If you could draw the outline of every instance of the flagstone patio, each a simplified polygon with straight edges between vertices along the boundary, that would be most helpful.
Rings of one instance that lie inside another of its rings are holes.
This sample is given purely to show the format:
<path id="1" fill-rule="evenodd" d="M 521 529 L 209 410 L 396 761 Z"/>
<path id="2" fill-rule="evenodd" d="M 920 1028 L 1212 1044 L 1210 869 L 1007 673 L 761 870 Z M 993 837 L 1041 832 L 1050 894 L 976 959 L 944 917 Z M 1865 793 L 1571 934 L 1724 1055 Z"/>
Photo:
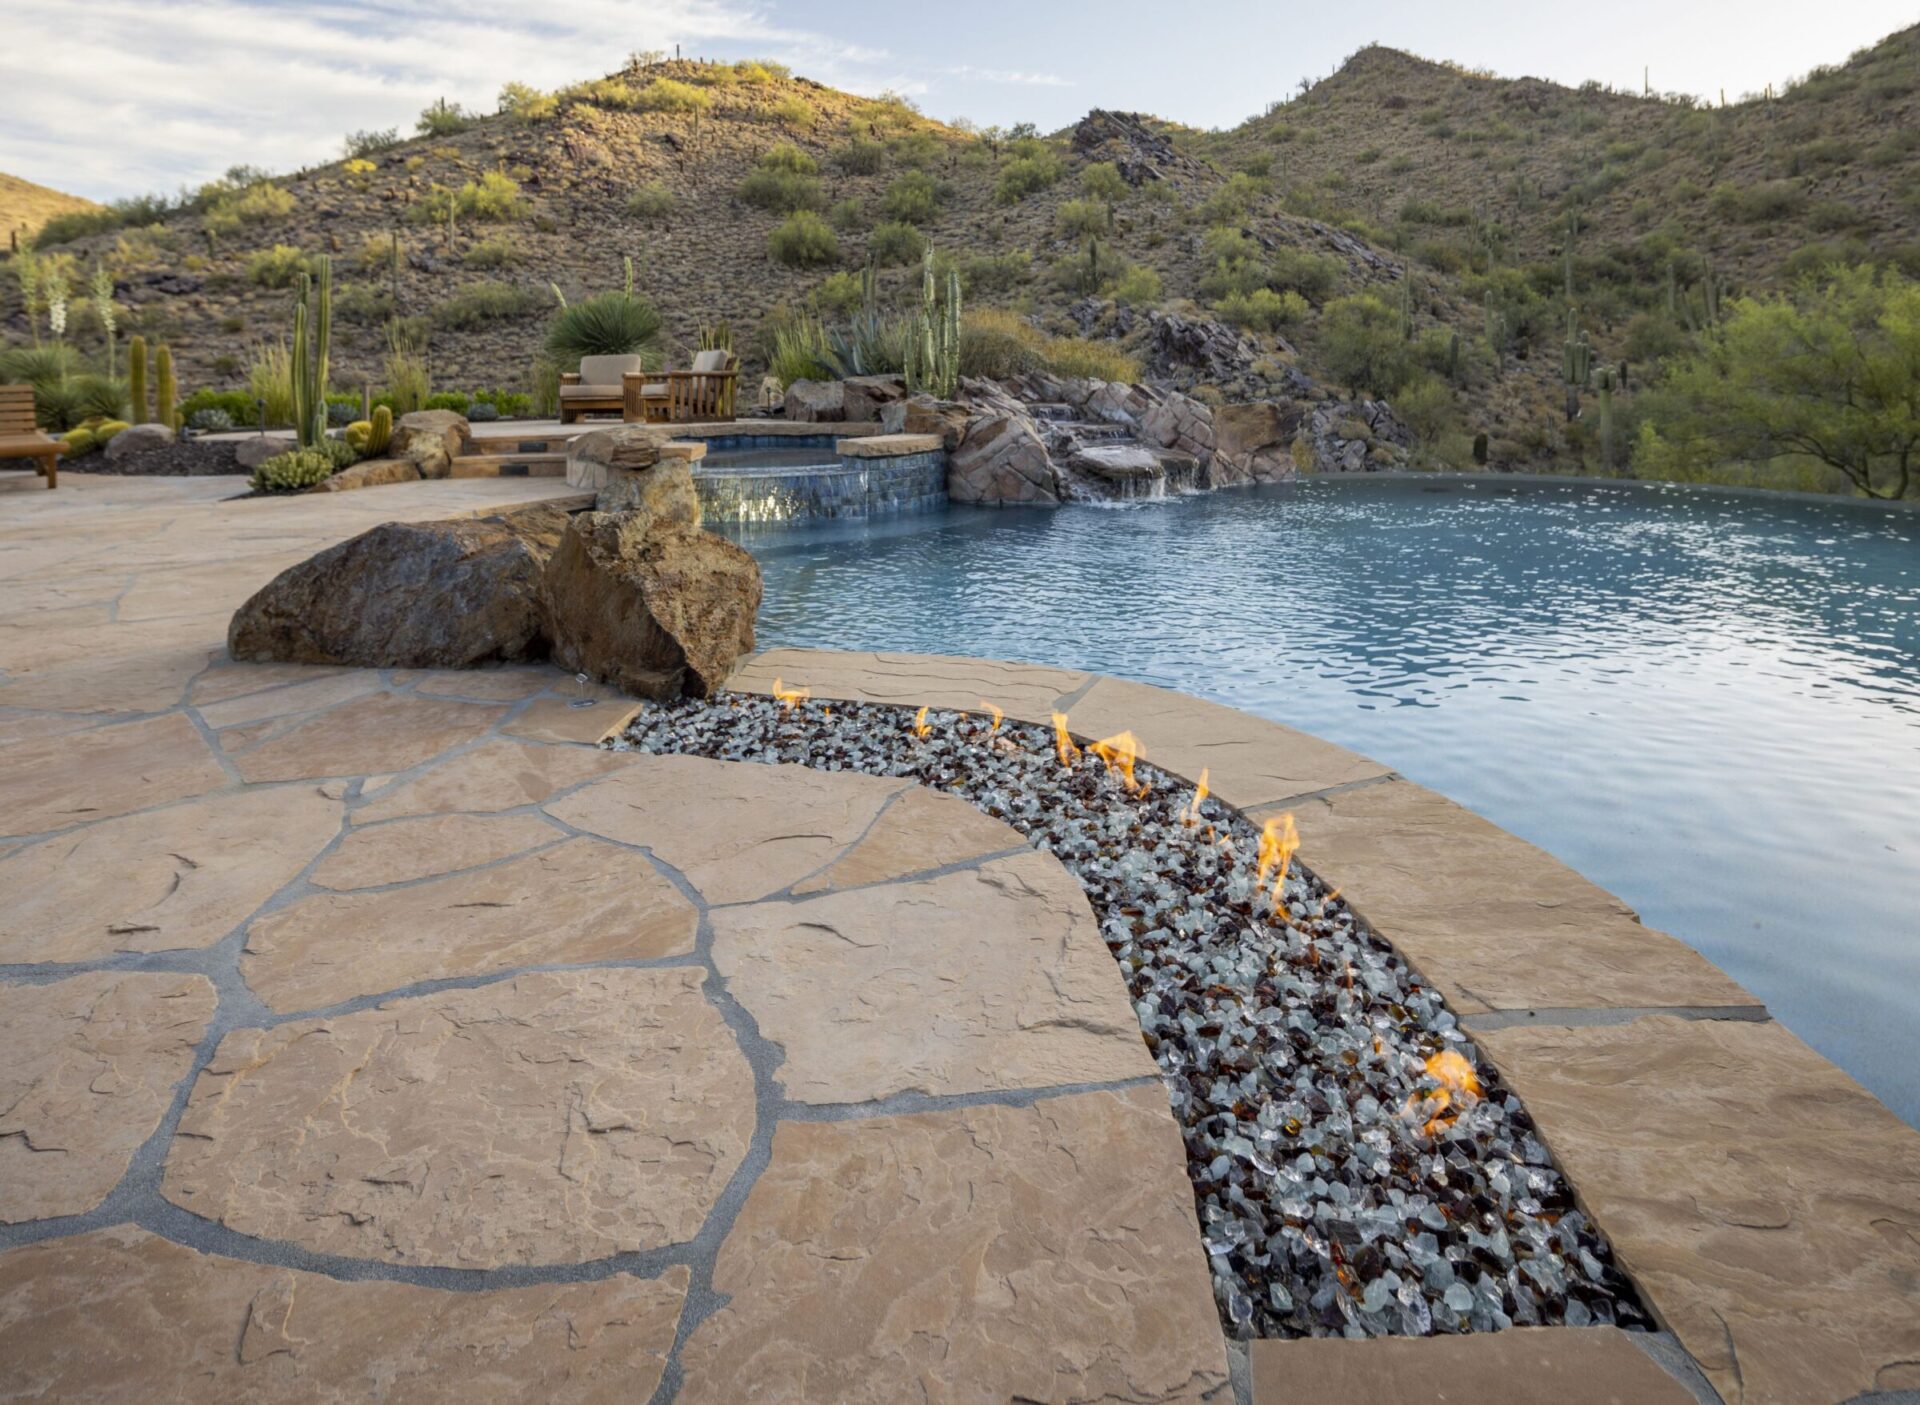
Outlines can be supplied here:
<path id="1" fill-rule="evenodd" d="M 1437 986 L 1520 1095 L 1670 1336 L 1556 1328 L 1414 1342 L 1257 1342 L 1248 1372 L 1220 1336 L 1177 1129 L 1085 897 L 1058 864 L 962 802 L 896 780 L 595 750 L 637 705 L 538 667 L 464 674 L 232 665 L 220 647 L 231 610 L 276 571 L 378 521 L 480 512 L 567 493 L 543 480 L 454 480 L 283 501 L 221 502 L 232 484 L 66 476 L 53 494 L 0 489 L 0 1233 L 0 1400 L 1220 1400 L 1825 1401 L 1920 1389 L 1920 1138 L 1778 1025 L 1723 973 L 1542 853 L 1361 757 L 1224 707 L 1076 671 L 966 660 L 770 651 L 741 667 L 737 687 L 806 682 L 818 696 L 1072 716 L 1076 733 L 1134 729 L 1157 765 L 1212 774 L 1217 795 L 1253 813 L 1296 812 L 1309 862 Z"/>

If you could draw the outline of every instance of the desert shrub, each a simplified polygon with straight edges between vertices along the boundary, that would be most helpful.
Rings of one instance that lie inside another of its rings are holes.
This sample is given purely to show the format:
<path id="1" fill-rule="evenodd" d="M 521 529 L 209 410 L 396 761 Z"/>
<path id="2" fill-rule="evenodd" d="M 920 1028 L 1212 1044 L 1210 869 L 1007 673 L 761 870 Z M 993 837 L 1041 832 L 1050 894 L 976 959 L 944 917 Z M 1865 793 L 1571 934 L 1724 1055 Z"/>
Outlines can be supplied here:
<path id="1" fill-rule="evenodd" d="M 757 163 L 758 169 L 802 175 L 815 175 L 818 170 L 817 162 L 806 152 L 791 142 L 780 142 L 771 147 L 760 156 Z"/>
<path id="2" fill-rule="evenodd" d="M 852 174 L 870 175 L 878 173 L 885 165 L 886 149 L 883 143 L 856 136 L 834 153 L 832 159 L 840 168 Z"/>
<path id="3" fill-rule="evenodd" d="M 1062 202 L 1056 212 L 1057 226 L 1062 234 L 1071 237 L 1082 237 L 1104 233 L 1110 224 L 1108 207 L 1100 201 L 1091 199 L 1075 199 Z"/>
<path id="4" fill-rule="evenodd" d="M 462 254 L 462 262 L 469 268 L 492 270 L 510 267 L 522 260 L 523 254 L 516 240 L 508 233 L 492 235 L 469 246 Z"/>
<path id="5" fill-rule="evenodd" d="M 1115 300 L 1137 305 L 1150 306 L 1159 301 L 1163 292 L 1161 276 L 1153 268 L 1142 264 L 1127 264 L 1113 280 L 1107 291 Z"/>
<path id="6" fill-rule="evenodd" d="M 881 198 L 881 209 L 891 220 L 907 223 L 923 223 L 932 219 L 947 196 L 947 190 L 935 178 L 923 171 L 910 170 L 896 179 Z"/>
<path id="7" fill-rule="evenodd" d="M 739 190 L 740 197 L 749 204 L 777 213 L 790 214 L 799 211 L 811 211 L 820 208 L 824 198 L 818 181 L 806 174 L 774 168 L 762 167 L 749 173 Z"/>
<path id="8" fill-rule="evenodd" d="M 1873 224 L 1872 216 L 1856 206 L 1842 200 L 1826 200 L 1814 204 L 1807 211 L 1807 222 L 1815 230 L 1829 233 L 1863 229 Z"/>
<path id="9" fill-rule="evenodd" d="M 813 108 L 798 96 L 789 95 L 776 101 L 766 109 L 766 115 L 770 121 L 782 126 L 799 129 L 812 128 L 817 118 Z"/>
<path id="10" fill-rule="evenodd" d="M 475 115 L 467 112 L 457 103 L 449 103 L 442 97 L 421 112 L 416 122 L 416 132 L 422 136 L 439 138 L 457 134 L 470 128 L 477 119 Z"/>
<path id="11" fill-rule="evenodd" d="M 1244 220 L 1255 205 L 1267 192 L 1265 183 L 1243 172 L 1236 172 L 1200 206 L 1199 216 L 1206 224 L 1221 224 Z"/>
<path id="12" fill-rule="evenodd" d="M 531 396 L 523 392 L 512 392 L 495 389 L 476 390 L 473 395 L 474 410 L 483 406 L 490 407 L 500 418 L 523 418 L 530 416 L 533 405 Z"/>
<path id="13" fill-rule="evenodd" d="M 663 186 L 652 182 L 635 189 L 627 199 L 626 210 L 629 216 L 650 221 L 662 220 L 671 215 L 675 207 L 675 199 L 672 193 Z"/>
<path id="14" fill-rule="evenodd" d="M 1808 278 L 1824 279 L 1836 269 L 1869 262 L 1871 252 L 1860 239 L 1849 237 L 1843 239 L 1820 241 L 1801 245 L 1781 263 L 1779 271 L 1783 279 L 1794 283 Z"/>
<path id="15" fill-rule="evenodd" d="M 568 101 L 588 104 L 610 110 L 631 111 L 643 106 L 642 92 L 618 77 L 606 77 L 575 83 L 561 90 L 557 97 Z"/>
<path id="16" fill-rule="evenodd" d="M 842 232 L 853 233 L 865 227 L 866 221 L 864 207 L 858 199 L 848 198 L 835 203 L 829 212 L 828 218 L 833 227 Z"/>
<path id="17" fill-rule="evenodd" d="M 1075 337 L 1053 337 L 1046 339 L 1040 350 L 1041 360 L 1046 369 L 1059 376 L 1130 382 L 1138 379 L 1141 373 L 1140 361 L 1114 342 Z"/>
<path id="18" fill-rule="evenodd" d="M 196 432 L 207 433 L 225 432 L 234 429 L 236 422 L 228 412 L 215 406 L 196 410 L 183 417 L 186 427 Z"/>
<path id="19" fill-rule="evenodd" d="M 1045 338 L 1017 314 L 997 309 L 967 309 L 963 315 L 960 344 L 960 370 L 962 375 L 1005 379 L 1038 369 L 1041 361 L 1038 348 Z"/>
<path id="20" fill-rule="evenodd" d="M 393 245 L 391 236 L 384 234 L 370 234 L 364 237 L 358 249 L 352 256 L 352 264 L 363 273 L 384 272 L 390 268 L 393 260 Z"/>
<path id="21" fill-rule="evenodd" d="M 998 203 L 1009 205 L 1018 203 L 1030 196 L 1051 187 L 1061 176 L 1064 167 L 1058 156 L 1047 150 L 1039 154 L 1013 159 L 1003 167 L 995 184 L 995 198 Z"/>
<path id="22" fill-rule="evenodd" d="M 333 312 L 341 322 L 359 325 L 377 325 L 391 318 L 396 312 L 392 291 L 389 287 L 377 284 L 363 283 L 336 288 L 333 294 Z"/>
<path id="23" fill-rule="evenodd" d="M 1271 253 L 1268 262 L 1268 285 L 1280 291 L 1294 291 L 1311 301 L 1322 301 L 1336 286 L 1341 266 L 1335 258 L 1284 246 Z"/>
<path id="24" fill-rule="evenodd" d="M 310 271 L 310 260 L 303 250 L 289 245 L 276 245 L 249 255 L 246 268 L 248 280 L 262 287 L 282 289 L 291 287 L 302 274 Z"/>
<path id="25" fill-rule="evenodd" d="M 932 132 L 922 128 L 897 133 L 888 140 L 888 152 L 892 160 L 904 166 L 925 168 L 935 165 L 946 152 L 946 145 Z"/>
<path id="26" fill-rule="evenodd" d="M 635 105 L 641 110 L 674 113 L 691 113 L 705 111 L 712 106 L 712 95 L 697 87 L 668 78 L 661 77 L 654 80 L 639 91 Z"/>
<path id="27" fill-rule="evenodd" d="M 1394 394 L 1393 407 L 1395 414 L 1412 432 L 1417 442 L 1423 446 L 1435 445 L 1458 421 L 1458 411 L 1452 392 L 1442 379 L 1423 370 L 1415 374 Z"/>
<path id="28" fill-rule="evenodd" d="M 837 375 L 831 339 L 825 325 L 818 317 L 782 310 L 769 317 L 760 334 L 768 371 L 783 387 L 804 379 L 833 379 Z"/>
<path id="29" fill-rule="evenodd" d="M 839 255 L 838 242 L 832 230 L 820 216 L 810 210 L 798 210 L 791 214 L 770 235 L 769 248 L 772 258 L 782 265 L 798 268 L 820 267 L 837 262 Z"/>
<path id="30" fill-rule="evenodd" d="M 1443 273 L 1458 274 L 1468 271 L 1472 267 L 1473 257 L 1471 250 L 1457 240 L 1444 238 L 1430 238 L 1417 241 L 1412 248 L 1413 257 Z"/>
<path id="31" fill-rule="evenodd" d="M 523 83 L 510 81 L 503 86 L 498 97 L 497 112 L 522 122 L 535 122 L 553 117 L 558 111 L 559 101 L 556 95 L 539 90 Z"/>
<path id="32" fill-rule="evenodd" d="M 1401 331 L 1398 311 L 1370 294 L 1356 294 L 1334 300 L 1325 307 L 1317 333 L 1324 367 L 1335 381 L 1358 392 L 1379 395 L 1391 394 L 1405 381 L 1409 370 L 1407 346 Z"/>
<path id="33" fill-rule="evenodd" d="M 254 471 L 249 484 L 255 491 L 266 493 L 287 493 L 304 491 L 324 481 L 336 471 L 333 459 L 326 452 L 317 449 L 297 450 L 275 455 L 262 462 Z"/>
<path id="34" fill-rule="evenodd" d="M 330 427 L 341 428 L 353 422 L 358 412 L 360 402 L 359 397 L 342 393 L 328 395 L 325 400 L 327 422 Z"/>
<path id="35" fill-rule="evenodd" d="M 817 285 L 809 296 L 814 307 L 824 313 L 846 315 L 858 310 L 864 301 L 864 283 L 861 276 L 851 272 L 841 271 L 830 275 Z"/>
<path id="36" fill-rule="evenodd" d="M 463 415 L 467 414 L 472 402 L 470 396 L 464 392 L 455 391 L 435 392 L 427 398 L 424 408 L 430 410 L 450 410 Z"/>
<path id="37" fill-rule="evenodd" d="M 1086 197 L 1104 203 L 1110 207 L 1126 195 L 1129 187 L 1113 162 L 1096 162 L 1085 167 L 1081 174 L 1081 187 Z"/>
<path id="38" fill-rule="evenodd" d="M 610 291 L 570 304 L 554 315 L 546 341 L 547 352 L 563 370 L 576 369 L 582 356 L 639 354 L 648 369 L 656 368 L 661 359 L 660 341 L 663 324 L 660 313 L 650 300 L 636 293 Z"/>
<path id="39" fill-rule="evenodd" d="M 876 226 L 868 235 L 867 248 L 870 259 L 879 267 L 895 267 L 918 262 L 922 259 L 928 246 L 928 240 L 911 223 L 889 222 Z"/>
<path id="40" fill-rule="evenodd" d="M 256 417 L 256 408 L 252 397 L 246 391 L 201 389 L 194 392 L 179 403 L 178 411 L 184 422 L 197 429 L 210 429 L 218 427 L 215 423 L 199 424 L 194 421 L 201 416 L 225 417 L 227 428 L 252 425 Z"/>
<path id="41" fill-rule="evenodd" d="M 498 281 L 482 281 L 462 288 L 434 308 L 431 316 L 435 325 L 450 330 L 470 330 L 493 322 L 528 317 L 548 306 L 548 298 L 538 291 Z"/>
<path id="42" fill-rule="evenodd" d="M 1715 186 L 1710 199 L 1710 207 L 1715 216 L 1744 223 L 1759 223 L 1789 218 L 1799 212 L 1806 203 L 1805 193 L 1797 183 L 1790 181 L 1771 181 L 1742 186 L 1728 183 Z"/>
<path id="43" fill-rule="evenodd" d="M 1284 326 L 1296 325 L 1306 317 L 1310 307 L 1307 300 L 1295 290 L 1279 292 L 1262 286 L 1247 293 L 1234 293 L 1213 303 L 1213 310 L 1225 320 L 1243 328 L 1270 333 Z"/>
<path id="44" fill-rule="evenodd" d="M 1627 324 L 1624 341 L 1624 351 L 1629 361 L 1644 365 L 1661 362 L 1683 350 L 1687 339 L 1671 317 L 1655 313 L 1642 313 L 1633 317 Z"/>
<path id="45" fill-rule="evenodd" d="M 203 216 L 206 227 L 217 234 L 233 233 L 244 226 L 269 222 L 290 216 L 296 206 L 295 197 L 283 188 L 269 183 L 260 183 L 214 197 Z"/>
<path id="46" fill-rule="evenodd" d="M 431 388 L 426 352 L 426 331 L 417 321 L 396 320 L 387 324 L 383 369 L 385 392 L 381 398 L 397 416 L 422 408 Z"/>
<path id="47" fill-rule="evenodd" d="M 1024 250 L 995 255 L 975 254 L 960 259 L 957 266 L 965 296 L 970 297 L 1006 292 L 1031 277 L 1031 256 Z"/>
<path id="48" fill-rule="evenodd" d="M 364 129 L 348 133 L 343 140 L 343 155 L 349 159 L 364 159 L 401 144 L 401 138 L 397 128 L 382 129 Z"/>
<path id="49" fill-rule="evenodd" d="M 290 426 L 295 415 L 290 355 L 284 343 L 260 344 L 252 354 L 246 369 L 248 392 L 253 400 L 261 403 L 257 408 L 256 421 L 266 428 Z"/>

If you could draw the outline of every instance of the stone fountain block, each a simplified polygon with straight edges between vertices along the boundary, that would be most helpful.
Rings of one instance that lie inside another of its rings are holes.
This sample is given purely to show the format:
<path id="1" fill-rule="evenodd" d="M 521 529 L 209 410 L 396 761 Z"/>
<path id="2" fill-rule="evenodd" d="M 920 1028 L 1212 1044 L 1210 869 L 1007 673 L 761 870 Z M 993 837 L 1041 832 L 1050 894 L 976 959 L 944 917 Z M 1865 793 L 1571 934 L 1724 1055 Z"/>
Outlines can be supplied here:
<path id="1" fill-rule="evenodd" d="M 684 500 L 690 515 L 683 519 L 697 526 L 701 517 L 691 482 L 691 466 L 705 455 L 706 447 L 703 442 L 675 441 L 659 428 L 640 425 L 624 425 L 578 435 L 568 444 L 566 474 L 569 486 L 598 493 L 597 507 L 603 511 L 644 510 L 657 513 L 665 509 L 667 499 Z M 667 515 L 679 516 L 677 508 Z"/>

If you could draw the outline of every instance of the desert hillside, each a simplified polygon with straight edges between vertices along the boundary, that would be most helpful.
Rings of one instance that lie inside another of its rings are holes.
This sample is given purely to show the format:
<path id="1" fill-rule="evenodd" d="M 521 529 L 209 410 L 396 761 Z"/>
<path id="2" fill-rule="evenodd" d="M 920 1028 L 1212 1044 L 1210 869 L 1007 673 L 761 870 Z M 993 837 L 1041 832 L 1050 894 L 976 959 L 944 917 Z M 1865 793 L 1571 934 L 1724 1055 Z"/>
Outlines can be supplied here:
<path id="1" fill-rule="evenodd" d="M 100 208 L 94 202 L 45 187 L 12 175 L 0 172 L 0 229 L 7 233 L 9 244 L 30 239 L 52 216 Z"/>

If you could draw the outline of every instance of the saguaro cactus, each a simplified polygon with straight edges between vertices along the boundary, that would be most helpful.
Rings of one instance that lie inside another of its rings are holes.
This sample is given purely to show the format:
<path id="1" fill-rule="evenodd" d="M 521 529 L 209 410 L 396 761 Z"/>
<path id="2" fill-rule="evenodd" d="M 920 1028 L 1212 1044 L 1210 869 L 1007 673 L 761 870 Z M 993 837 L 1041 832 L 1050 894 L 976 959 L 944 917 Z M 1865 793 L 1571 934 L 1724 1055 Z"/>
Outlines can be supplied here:
<path id="1" fill-rule="evenodd" d="M 128 347 L 128 381 L 132 423 L 141 424 L 149 422 L 147 387 L 147 373 L 148 367 L 146 343 L 143 336 L 136 334 L 130 339 Z"/>
<path id="2" fill-rule="evenodd" d="M 170 348 L 161 344 L 154 353 L 156 421 L 177 433 L 180 428 L 174 365 Z"/>
<path id="3" fill-rule="evenodd" d="M 316 448 L 327 436 L 327 392 L 331 312 L 331 259 L 323 254 L 315 260 L 315 274 L 301 274 L 295 312 L 294 332 L 291 356 L 291 374 L 297 442 L 301 448 Z"/>
<path id="4" fill-rule="evenodd" d="M 1613 466 L 1614 454 L 1613 450 L 1614 432 L 1612 393 L 1615 382 L 1614 372 L 1610 368 L 1602 367 L 1596 374 L 1595 381 L 1598 397 L 1600 421 L 1601 465 L 1603 470 L 1610 471 Z"/>
<path id="5" fill-rule="evenodd" d="M 1592 369 L 1591 343 L 1588 334 L 1578 328 L 1577 314 L 1570 310 L 1567 316 L 1567 336 L 1563 344 L 1563 380 L 1566 390 L 1566 418 L 1570 422 L 1578 417 L 1580 409 L 1579 393 L 1590 381 Z"/>

